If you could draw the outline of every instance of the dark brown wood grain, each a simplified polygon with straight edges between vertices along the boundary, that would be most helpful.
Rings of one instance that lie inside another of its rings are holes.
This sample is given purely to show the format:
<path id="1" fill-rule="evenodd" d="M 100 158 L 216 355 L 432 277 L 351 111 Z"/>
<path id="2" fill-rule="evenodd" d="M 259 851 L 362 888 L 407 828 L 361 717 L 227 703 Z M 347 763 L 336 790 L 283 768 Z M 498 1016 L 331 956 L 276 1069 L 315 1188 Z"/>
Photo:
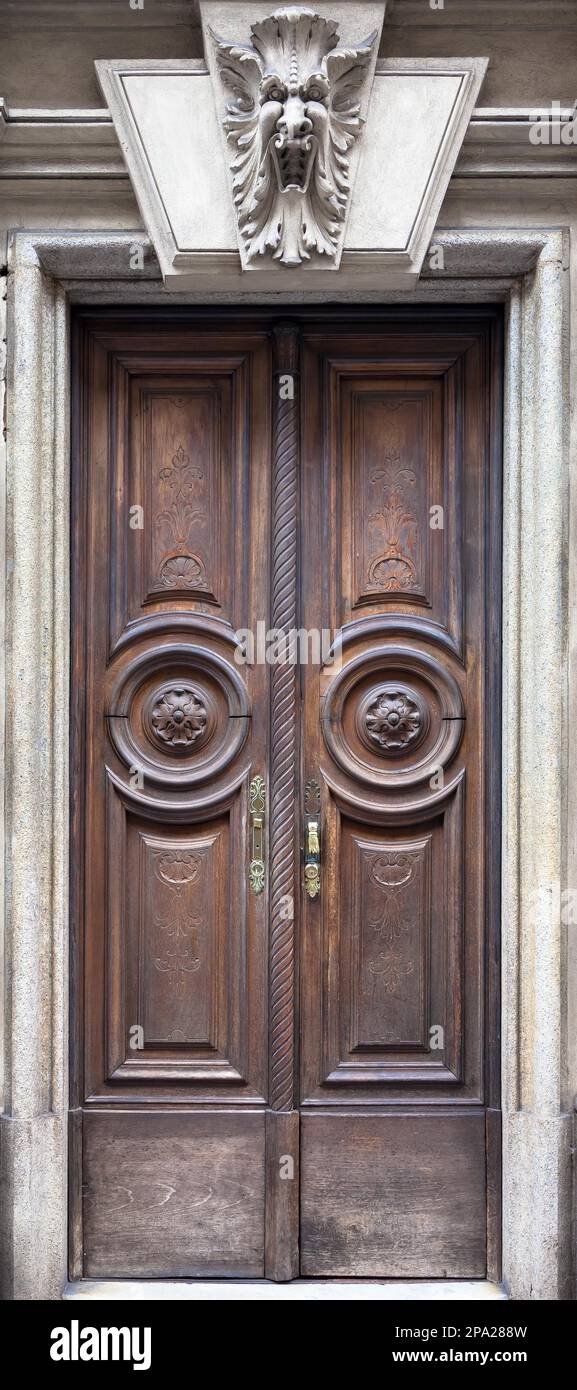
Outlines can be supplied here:
<path id="1" fill-rule="evenodd" d="M 85 1277 L 193 1277 L 197 1276 L 253 1278 L 264 1274 L 264 1113 L 214 1113 L 182 1111 L 165 1112 L 92 1111 L 84 1116 L 84 1188 Z"/>
<path id="2" fill-rule="evenodd" d="M 298 1277 L 299 1269 L 300 1144 L 300 1119 L 298 1111 L 275 1111 L 270 1109 L 266 1117 L 266 1198 L 265 1221 L 265 1277 L 278 1282 L 286 1282 Z"/>
<path id="3" fill-rule="evenodd" d="M 73 679 L 73 822 L 79 858 L 73 898 L 76 981 L 75 1084 L 84 1115 L 84 1174 L 75 1162 L 75 1208 L 81 1184 L 131 1187 L 130 1208 L 143 1207 L 139 1246 L 130 1222 L 106 1225 L 100 1198 L 84 1202 L 84 1270 L 89 1273 L 263 1272 L 264 1116 L 268 1086 L 267 1017 L 267 887 L 258 897 L 248 890 L 250 777 L 268 775 L 270 667 L 237 663 L 236 631 L 255 628 L 269 606 L 271 379 L 267 330 L 136 323 L 85 315 L 78 320 L 75 467 L 75 649 Z M 148 1253 L 144 1249 L 148 1183 L 169 1183 L 171 1196 L 156 1206 Z M 236 1110 L 258 1106 L 260 1115 L 248 1124 L 247 1139 Z M 248 1176 L 231 1200 L 230 1164 Z M 122 1146 L 115 1152 L 113 1113 L 121 1111 Z M 204 1107 L 202 1119 L 179 1117 L 191 1104 Z M 216 1198 L 195 1200 L 203 1184 Z M 80 1236 L 76 1229 L 75 1268 L 79 1268 Z"/>
<path id="4" fill-rule="evenodd" d="M 302 1198 L 301 1269 L 303 1276 L 420 1278 L 474 1278 L 486 1276 L 484 1118 L 482 1112 L 422 1114 L 415 1110 L 369 1116 L 339 1113 L 307 1115 L 302 1118 Z"/>
<path id="5" fill-rule="evenodd" d="M 84 1168 L 82 1139 L 83 1127 L 83 1114 L 81 1108 L 69 1110 L 68 1123 L 68 1216 L 69 1277 L 73 1280 L 83 1277 L 83 1261 L 82 1254 L 83 1232 L 82 1192 L 79 1180 Z"/>
<path id="6" fill-rule="evenodd" d="M 303 1274 L 309 1277 L 498 1277 L 500 1220 L 499 1002 L 500 548 L 501 322 L 497 310 L 317 309 L 78 311 L 74 323 L 72 530 L 71 875 L 71 1275 L 296 1278 L 300 1211 Z M 259 624 L 341 637 L 334 660 L 238 664 L 236 632 Z M 301 842 L 311 778 L 320 785 L 320 896 L 305 893 Z M 266 781 L 265 891 L 251 891 L 250 779 L 258 774 Z M 293 392 L 279 393 L 279 378 L 293 378 Z"/>
<path id="7" fill-rule="evenodd" d="M 499 544 L 500 457 L 496 429 L 499 401 L 496 319 L 463 315 L 444 322 L 411 317 L 329 327 L 323 319 L 303 325 L 303 501 L 302 506 L 303 626 L 330 629 L 344 638 L 337 663 L 303 667 L 303 746 L 308 776 L 320 773 L 323 786 L 321 895 L 313 902 L 304 895 L 300 985 L 303 1247 L 302 1273 L 313 1275 L 484 1275 L 489 1220 L 491 1269 L 495 1269 L 497 1199 L 485 1200 L 485 1107 L 492 1104 L 496 1059 L 494 940 L 498 769 L 493 754 L 499 660 L 498 611 L 493 600 Z M 391 1202 L 403 1207 L 401 1236 L 388 1213 L 379 1239 L 379 1181 L 385 1212 L 388 1169 L 400 1162 Z M 487 1130 L 496 1159 L 494 1121 Z M 455 1180 L 455 1212 L 451 1203 L 451 1174 Z"/>

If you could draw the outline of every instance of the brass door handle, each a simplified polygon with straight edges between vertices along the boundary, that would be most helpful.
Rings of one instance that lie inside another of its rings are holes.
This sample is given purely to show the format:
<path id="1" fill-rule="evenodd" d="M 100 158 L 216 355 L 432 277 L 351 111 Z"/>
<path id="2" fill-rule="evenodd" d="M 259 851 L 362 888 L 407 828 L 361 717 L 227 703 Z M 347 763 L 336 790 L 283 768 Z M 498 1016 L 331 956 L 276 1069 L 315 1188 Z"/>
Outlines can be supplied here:
<path id="1" fill-rule="evenodd" d="M 265 832 L 265 806 L 266 792 L 263 777 L 257 776 L 251 780 L 249 791 L 250 834 L 250 851 L 249 880 L 253 893 L 257 895 L 263 891 L 265 882 L 264 844 Z"/>
<path id="2" fill-rule="evenodd" d="M 320 892 L 320 858 L 321 854 L 320 833 L 320 785 L 312 778 L 307 784 L 305 792 L 304 860 L 304 878 L 307 895 L 312 899 L 316 898 Z"/>
<path id="3" fill-rule="evenodd" d="M 319 826 L 317 821 L 310 819 L 307 821 L 306 842 L 306 853 L 307 857 L 318 857 L 320 853 L 319 832 Z"/>

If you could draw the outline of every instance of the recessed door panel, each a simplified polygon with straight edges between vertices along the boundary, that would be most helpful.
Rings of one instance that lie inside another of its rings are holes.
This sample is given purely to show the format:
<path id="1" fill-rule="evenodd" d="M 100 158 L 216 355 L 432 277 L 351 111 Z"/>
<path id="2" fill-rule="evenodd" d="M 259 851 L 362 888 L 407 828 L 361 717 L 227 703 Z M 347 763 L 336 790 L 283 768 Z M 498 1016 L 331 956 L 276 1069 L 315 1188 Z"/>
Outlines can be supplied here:
<path id="1" fill-rule="evenodd" d="M 301 1267 L 304 1277 L 422 1278 L 425 1265 L 429 1279 L 486 1277 L 486 1210 L 485 1127 L 482 1113 L 426 1115 L 413 1109 L 403 1113 L 304 1115 L 302 1123 L 302 1194 Z"/>
<path id="2" fill-rule="evenodd" d="M 264 1255 L 264 1114 L 176 1111 L 125 1112 L 91 1111 L 84 1118 L 84 1176 L 83 1222 L 85 1242 L 84 1271 L 86 1278 L 126 1277 L 128 1271 L 137 1278 L 261 1278 Z"/>

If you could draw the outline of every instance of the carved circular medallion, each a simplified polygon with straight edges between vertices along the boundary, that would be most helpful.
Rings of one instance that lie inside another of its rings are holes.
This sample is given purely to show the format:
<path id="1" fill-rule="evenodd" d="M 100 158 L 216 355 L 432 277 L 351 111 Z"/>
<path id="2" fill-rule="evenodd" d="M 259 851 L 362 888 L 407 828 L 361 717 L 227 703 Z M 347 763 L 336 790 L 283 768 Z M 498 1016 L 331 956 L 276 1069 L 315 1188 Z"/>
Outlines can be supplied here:
<path id="1" fill-rule="evenodd" d="M 198 691 L 192 685 L 181 684 L 172 686 L 168 685 L 154 692 L 151 703 L 152 709 L 148 716 L 148 723 L 153 734 L 162 746 L 171 747 L 176 751 L 189 750 L 192 746 L 201 744 L 209 723 L 209 716 L 206 704 Z"/>
<path id="2" fill-rule="evenodd" d="M 391 643 L 367 650 L 344 664 L 329 686 L 325 697 L 322 724 L 324 740 L 334 763 L 351 778 L 376 788 L 403 791 L 406 786 L 429 782 L 432 795 L 435 789 L 431 779 L 453 759 L 462 740 L 464 713 L 462 697 L 455 678 L 439 660 L 421 648 Z"/>
<path id="3" fill-rule="evenodd" d="M 387 755 L 401 755 L 412 745 L 416 745 L 425 735 L 429 722 L 426 706 L 413 690 L 407 687 L 388 683 L 370 690 L 359 705 L 356 722 L 359 735 L 366 746 L 377 749 Z"/>
<path id="4" fill-rule="evenodd" d="M 152 725 L 160 739 L 164 742 L 173 746 L 181 744 L 187 746 L 196 742 L 206 728 L 207 716 L 206 708 L 192 688 L 182 686 L 166 691 L 154 706 L 151 718 Z"/>
<path id="5" fill-rule="evenodd" d="M 236 758 L 246 739 L 250 723 L 250 704 L 244 682 L 235 667 L 216 652 L 187 643 L 170 643 L 132 658 L 119 672 L 111 692 L 107 728 L 113 747 L 126 769 L 143 772 L 143 791 L 151 784 L 179 793 L 210 778 L 217 778 Z"/>

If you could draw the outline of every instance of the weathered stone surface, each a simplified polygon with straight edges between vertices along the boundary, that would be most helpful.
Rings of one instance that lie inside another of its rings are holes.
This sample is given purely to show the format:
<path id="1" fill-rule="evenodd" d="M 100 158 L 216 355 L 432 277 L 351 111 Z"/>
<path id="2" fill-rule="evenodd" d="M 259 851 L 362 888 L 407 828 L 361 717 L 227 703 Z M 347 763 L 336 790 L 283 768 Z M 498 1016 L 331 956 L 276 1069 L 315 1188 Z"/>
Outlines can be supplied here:
<path id="1" fill-rule="evenodd" d="M 569 1297 L 570 1201 L 570 1117 L 566 1114 L 565 989 L 561 891 L 564 882 L 563 825 L 567 777 L 567 732 L 563 675 L 567 638 L 567 597 L 564 579 L 564 555 L 568 501 L 568 248 L 562 232 L 547 237 L 535 269 L 512 294 L 509 313 L 505 416 L 504 538 L 503 878 L 503 1003 L 504 1277 L 513 1297 L 547 1299 Z M 545 571 L 538 558 L 548 555 Z"/>
<path id="2" fill-rule="evenodd" d="M 69 528 L 68 519 L 69 471 L 68 334 L 65 292 L 43 274 L 29 245 L 25 244 L 22 262 L 15 267 L 9 300 L 7 534 L 7 609 L 9 617 L 6 651 L 6 890 L 7 1064 L 5 1114 L 2 1121 L 2 1219 L 9 1255 L 5 1275 L 14 1298 L 58 1298 L 66 1268 L 65 1121 L 67 1103 L 68 809 Z M 35 712 L 32 718 L 22 717 L 23 710 Z"/>
<path id="3" fill-rule="evenodd" d="M 201 0 L 205 55 L 210 70 L 238 231 L 238 245 L 244 270 L 254 268 L 272 259 L 282 265 L 297 267 L 307 263 L 335 270 L 339 268 L 369 107 L 385 4 L 319 3 L 315 6 L 280 5 L 271 10 L 267 4 L 224 4 L 219 0 Z"/>
<path id="4" fill-rule="evenodd" d="M 483 58 L 440 60 L 386 60 L 374 66 L 373 49 L 353 67 L 355 90 L 365 125 L 358 129 L 345 157 L 350 191 L 343 197 L 339 232 L 313 183 L 321 156 L 312 164 L 305 211 L 299 206 L 300 192 L 279 191 L 275 159 L 260 134 L 260 55 L 235 59 L 236 48 L 220 48 L 211 33 L 236 40 L 235 24 L 249 26 L 249 9 L 265 17 L 269 6 L 213 5 L 206 3 L 206 41 L 211 77 L 199 61 L 101 61 L 96 64 L 103 93 L 112 115 L 145 225 L 156 252 L 166 287 L 173 292 L 195 292 L 215 279 L 225 288 L 253 297 L 262 292 L 339 293 L 341 286 L 360 284 L 379 293 L 414 287 L 488 66 Z M 233 160 L 244 159 L 248 147 L 258 170 L 235 211 L 239 172 Z M 354 21 L 359 32 L 381 12 L 381 6 L 349 5 L 347 37 Z M 323 179 L 335 194 L 336 167 L 328 157 L 332 142 L 328 139 Z M 235 85 L 237 114 L 227 112 L 225 74 Z M 237 121 L 250 147 L 234 145 Z M 324 15 L 340 6 L 318 5 Z M 328 290 L 327 277 L 339 282 Z"/>

